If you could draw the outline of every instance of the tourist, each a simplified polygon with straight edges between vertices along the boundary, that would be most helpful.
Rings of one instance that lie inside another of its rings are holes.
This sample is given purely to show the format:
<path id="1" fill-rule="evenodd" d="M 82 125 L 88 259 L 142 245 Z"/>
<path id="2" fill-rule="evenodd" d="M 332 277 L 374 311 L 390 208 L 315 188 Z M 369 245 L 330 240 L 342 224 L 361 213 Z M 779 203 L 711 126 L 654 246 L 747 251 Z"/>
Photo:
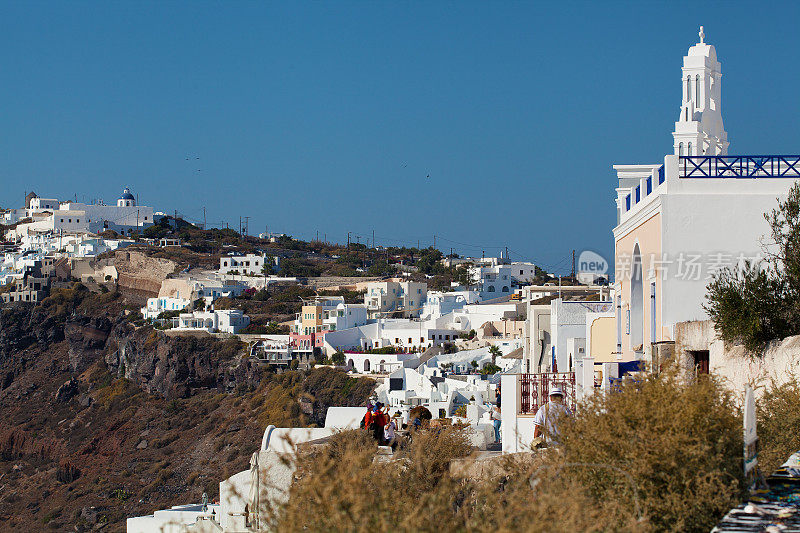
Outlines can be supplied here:
<path id="1" fill-rule="evenodd" d="M 367 404 L 367 411 L 362 420 L 360 424 L 360 427 L 368 430 L 372 422 L 373 416 L 373 407 L 372 403 L 368 401 Z"/>
<path id="2" fill-rule="evenodd" d="M 500 443 L 501 411 L 499 404 L 499 398 L 497 404 L 492 407 L 490 414 L 490 418 L 492 421 L 494 429 L 495 443 Z"/>
<path id="3" fill-rule="evenodd" d="M 559 387 L 556 386 L 551 389 L 549 394 L 550 400 L 537 411 L 534 418 L 534 439 L 542 437 L 546 445 L 555 445 L 559 444 L 558 439 L 559 431 L 558 427 L 562 416 L 571 416 L 573 412 L 564 404 L 564 391 Z"/>
<path id="4" fill-rule="evenodd" d="M 371 423 L 368 428 L 376 441 L 380 444 L 383 438 L 383 427 L 385 424 L 385 416 L 381 410 L 384 405 L 380 402 L 376 402 L 372 415 Z"/>
<path id="5" fill-rule="evenodd" d="M 395 431 L 396 429 L 396 425 L 393 419 L 389 419 L 387 424 L 384 427 L 384 436 L 383 434 L 384 441 L 383 445 L 390 446 L 394 452 L 397 446 L 396 437 Z"/>

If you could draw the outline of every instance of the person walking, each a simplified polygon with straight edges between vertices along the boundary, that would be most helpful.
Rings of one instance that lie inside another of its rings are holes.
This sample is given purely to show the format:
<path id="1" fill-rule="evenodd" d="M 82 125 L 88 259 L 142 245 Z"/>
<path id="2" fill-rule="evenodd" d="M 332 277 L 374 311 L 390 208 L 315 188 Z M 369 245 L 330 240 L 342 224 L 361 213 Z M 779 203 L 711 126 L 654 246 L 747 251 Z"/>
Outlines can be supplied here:
<path id="1" fill-rule="evenodd" d="M 562 417 L 567 417 L 572 416 L 572 412 L 564 402 L 564 392 L 560 387 L 556 386 L 550 390 L 549 398 L 551 399 L 545 405 L 541 406 L 535 415 L 534 420 L 534 439 L 541 437 L 548 446 L 559 444 L 558 438 L 559 434 L 559 424 Z"/>

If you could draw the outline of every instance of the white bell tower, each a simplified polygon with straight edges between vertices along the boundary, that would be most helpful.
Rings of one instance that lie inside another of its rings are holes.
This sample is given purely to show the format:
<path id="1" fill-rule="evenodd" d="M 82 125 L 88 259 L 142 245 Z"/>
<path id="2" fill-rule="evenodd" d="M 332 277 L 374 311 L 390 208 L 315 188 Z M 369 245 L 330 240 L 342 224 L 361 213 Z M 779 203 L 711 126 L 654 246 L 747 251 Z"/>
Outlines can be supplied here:
<path id="1" fill-rule="evenodd" d="M 674 155 L 727 155 L 729 145 L 721 114 L 721 88 L 722 78 L 721 65 L 717 60 L 715 47 L 704 42 L 705 35 L 702 25 L 699 32 L 700 42 L 691 47 L 683 59 L 682 76 L 682 101 L 679 120 L 675 123 L 674 140 Z"/>

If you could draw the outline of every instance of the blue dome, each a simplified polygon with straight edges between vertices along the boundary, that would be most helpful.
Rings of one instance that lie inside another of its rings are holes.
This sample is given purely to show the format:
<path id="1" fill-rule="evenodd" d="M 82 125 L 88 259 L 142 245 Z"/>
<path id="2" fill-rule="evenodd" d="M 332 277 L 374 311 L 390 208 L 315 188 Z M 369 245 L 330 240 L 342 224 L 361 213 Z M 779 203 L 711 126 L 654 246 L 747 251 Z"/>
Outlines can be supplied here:
<path id="1" fill-rule="evenodd" d="M 120 198 L 120 199 L 129 200 L 135 200 L 135 197 L 131 194 L 130 189 L 126 187 L 123 192 Z"/>

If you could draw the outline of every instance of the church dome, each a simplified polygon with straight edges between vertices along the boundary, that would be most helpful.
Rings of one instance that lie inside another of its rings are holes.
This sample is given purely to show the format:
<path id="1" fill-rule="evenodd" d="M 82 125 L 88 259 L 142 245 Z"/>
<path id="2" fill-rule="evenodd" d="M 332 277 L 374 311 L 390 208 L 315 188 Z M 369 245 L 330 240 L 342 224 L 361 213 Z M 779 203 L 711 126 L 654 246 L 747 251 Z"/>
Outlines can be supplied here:
<path id="1" fill-rule="evenodd" d="M 120 199 L 127 200 L 135 200 L 135 198 L 128 187 L 125 187 L 121 196 Z"/>

